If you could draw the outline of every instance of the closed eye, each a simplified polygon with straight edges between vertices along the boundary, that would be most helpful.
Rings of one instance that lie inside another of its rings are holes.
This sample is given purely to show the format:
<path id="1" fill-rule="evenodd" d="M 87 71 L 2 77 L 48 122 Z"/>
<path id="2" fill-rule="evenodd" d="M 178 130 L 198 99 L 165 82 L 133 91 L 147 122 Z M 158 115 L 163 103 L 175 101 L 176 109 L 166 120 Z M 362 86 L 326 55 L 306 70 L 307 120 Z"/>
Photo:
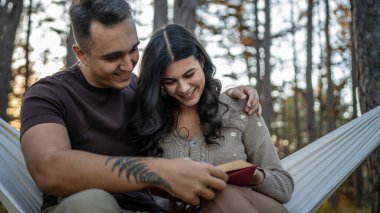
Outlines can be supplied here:
<path id="1" fill-rule="evenodd" d="M 114 61 L 122 57 L 123 56 L 122 52 L 113 52 L 115 53 L 111 53 L 103 56 L 102 58 L 105 60 L 110 61 Z"/>
<path id="2" fill-rule="evenodd" d="M 196 70 L 191 70 L 193 71 L 190 71 L 186 73 L 185 72 L 184 78 L 188 78 L 187 79 L 192 77 L 194 75 L 195 71 Z"/>
<path id="3" fill-rule="evenodd" d="M 130 52 L 134 52 L 138 50 L 138 46 L 136 46 L 130 50 L 132 51 Z"/>
<path id="4" fill-rule="evenodd" d="M 127 54 L 131 54 L 136 52 L 137 50 L 138 52 L 138 46 L 140 43 L 140 41 L 138 41 L 132 48 L 131 50 L 127 52 L 121 51 L 117 51 L 106 54 L 100 57 L 103 59 L 110 62 L 115 61 L 123 57 Z"/>
<path id="5" fill-rule="evenodd" d="M 167 85 L 171 85 L 175 83 L 175 80 L 171 79 L 164 79 L 163 82 L 163 84 Z"/>

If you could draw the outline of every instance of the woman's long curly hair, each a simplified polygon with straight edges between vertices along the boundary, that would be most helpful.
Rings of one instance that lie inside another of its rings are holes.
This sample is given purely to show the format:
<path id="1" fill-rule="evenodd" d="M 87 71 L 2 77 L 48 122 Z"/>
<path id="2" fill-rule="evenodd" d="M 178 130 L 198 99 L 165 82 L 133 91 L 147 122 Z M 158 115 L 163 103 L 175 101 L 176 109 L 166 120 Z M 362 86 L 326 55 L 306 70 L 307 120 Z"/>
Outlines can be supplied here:
<path id="1" fill-rule="evenodd" d="M 160 156 L 161 152 L 157 147 L 158 141 L 164 138 L 177 127 L 178 118 L 181 110 L 179 101 L 169 95 L 165 95 L 161 93 L 162 79 L 166 68 L 171 64 L 177 61 L 188 57 L 193 56 L 202 64 L 205 76 L 205 87 L 196 109 L 199 115 L 203 133 L 207 144 L 215 143 L 215 139 L 221 136 L 220 130 L 222 126 L 222 122 L 220 116 L 218 116 L 219 98 L 221 88 L 221 84 L 219 80 L 213 78 L 215 71 L 215 67 L 210 58 L 201 44 L 192 33 L 179 25 L 173 24 L 169 24 L 156 31 L 145 49 L 141 63 L 139 76 L 138 87 L 133 104 L 134 106 L 133 116 L 130 125 L 133 132 L 133 140 L 143 145 L 142 153 L 155 156 Z"/>

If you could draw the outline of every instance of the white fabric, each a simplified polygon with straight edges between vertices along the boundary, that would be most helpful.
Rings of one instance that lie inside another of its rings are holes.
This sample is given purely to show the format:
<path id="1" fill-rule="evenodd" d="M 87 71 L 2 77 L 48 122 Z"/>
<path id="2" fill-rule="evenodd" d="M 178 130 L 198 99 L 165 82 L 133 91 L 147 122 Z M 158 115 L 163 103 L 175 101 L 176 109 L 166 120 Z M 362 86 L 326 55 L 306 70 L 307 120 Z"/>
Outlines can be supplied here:
<path id="1" fill-rule="evenodd" d="M 291 173 L 295 183 L 295 189 L 292 200 L 284 206 L 292 213 L 300 213 L 315 212 L 320 206 L 344 181 L 380 143 L 380 106 L 339 128 L 282 160 L 283 167 Z M 42 201 L 41 193 L 38 190 L 28 172 L 19 145 L 19 133 L 0 118 L 0 200 L 9 212 L 38 212 Z"/>
<path id="2" fill-rule="evenodd" d="M 20 149 L 19 136 L 19 132 L 17 131 L 0 118 L 0 201 L 9 212 L 39 212 L 42 201 L 42 195 L 38 190 L 27 170 L 23 156 Z"/>
<path id="3" fill-rule="evenodd" d="M 295 182 L 295 189 L 291 201 L 284 206 L 292 213 L 297 213 L 316 212 L 321 205 L 345 180 L 366 158 L 380 143 L 380 105 L 378 107 L 364 114 L 360 117 L 348 123 L 282 160 L 283 167 L 292 175 Z"/>

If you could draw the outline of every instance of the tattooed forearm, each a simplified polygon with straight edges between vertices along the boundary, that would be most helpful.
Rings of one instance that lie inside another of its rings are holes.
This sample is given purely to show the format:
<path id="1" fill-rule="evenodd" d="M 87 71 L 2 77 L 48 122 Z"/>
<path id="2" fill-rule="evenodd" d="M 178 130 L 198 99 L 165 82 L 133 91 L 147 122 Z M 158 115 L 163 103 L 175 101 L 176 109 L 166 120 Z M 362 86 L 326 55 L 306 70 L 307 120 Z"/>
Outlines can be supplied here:
<path id="1" fill-rule="evenodd" d="M 150 171 L 148 167 L 144 161 L 140 158 L 117 157 L 110 157 L 106 160 L 105 165 L 107 165 L 111 160 L 115 160 L 112 166 L 112 170 L 113 172 L 118 169 L 118 176 L 120 177 L 124 171 L 126 177 L 129 182 L 132 176 L 138 183 L 153 184 L 160 185 L 169 190 L 171 190 L 171 187 L 167 181 L 166 181 L 157 174 L 154 172 Z"/>

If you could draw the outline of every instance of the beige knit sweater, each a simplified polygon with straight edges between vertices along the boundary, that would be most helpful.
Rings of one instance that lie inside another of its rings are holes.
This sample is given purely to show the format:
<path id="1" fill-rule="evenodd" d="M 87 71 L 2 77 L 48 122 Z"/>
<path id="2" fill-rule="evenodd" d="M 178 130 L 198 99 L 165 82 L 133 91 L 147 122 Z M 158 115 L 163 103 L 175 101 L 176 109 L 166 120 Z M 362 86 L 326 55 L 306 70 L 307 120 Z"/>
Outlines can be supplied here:
<path id="1" fill-rule="evenodd" d="M 289 201 L 293 192 L 294 184 L 293 180 L 289 173 L 284 170 L 282 166 L 275 148 L 271 140 L 270 134 L 262 117 L 258 117 L 256 114 L 249 116 L 244 111 L 246 101 L 235 100 L 221 93 L 220 101 L 227 104 L 229 108 L 227 112 L 223 114 L 226 110 L 226 106 L 220 105 L 219 112 L 221 114 L 223 123 L 222 134 L 225 138 L 217 138 L 217 144 L 206 145 L 204 135 L 199 135 L 190 140 L 180 137 L 175 130 L 166 138 L 159 143 L 163 151 L 163 157 L 168 158 L 181 158 L 188 157 L 195 161 L 199 161 L 217 165 L 239 159 L 245 160 L 258 166 L 265 174 L 265 178 L 262 184 L 255 186 L 248 186 L 253 189 L 277 200 L 282 203 Z"/>

